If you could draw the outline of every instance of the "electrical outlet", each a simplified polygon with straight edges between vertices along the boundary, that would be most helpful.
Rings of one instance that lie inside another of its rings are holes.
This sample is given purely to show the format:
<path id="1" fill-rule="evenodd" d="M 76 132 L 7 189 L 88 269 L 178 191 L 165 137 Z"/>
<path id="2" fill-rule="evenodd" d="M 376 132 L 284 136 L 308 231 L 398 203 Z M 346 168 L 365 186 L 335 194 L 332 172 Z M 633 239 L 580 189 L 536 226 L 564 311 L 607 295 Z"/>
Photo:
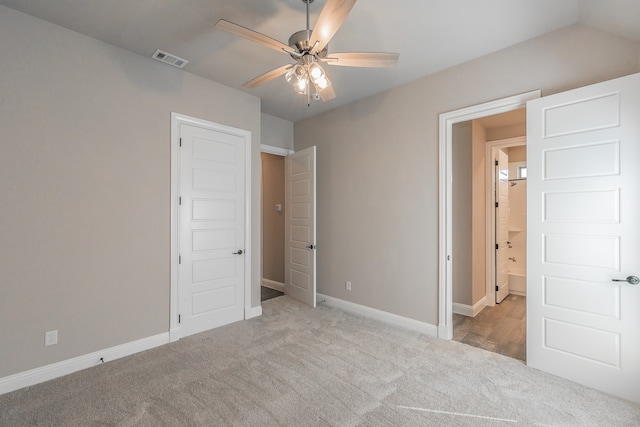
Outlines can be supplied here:
<path id="1" fill-rule="evenodd" d="M 351 291 L 352 287 L 352 283 L 350 281 L 346 281 L 345 286 L 347 291 Z"/>
<path id="2" fill-rule="evenodd" d="M 47 346 L 56 345 L 58 341 L 58 330 L 51 330 L 53 331 L 49 331 L 45 332 L 45 346 Z"/>

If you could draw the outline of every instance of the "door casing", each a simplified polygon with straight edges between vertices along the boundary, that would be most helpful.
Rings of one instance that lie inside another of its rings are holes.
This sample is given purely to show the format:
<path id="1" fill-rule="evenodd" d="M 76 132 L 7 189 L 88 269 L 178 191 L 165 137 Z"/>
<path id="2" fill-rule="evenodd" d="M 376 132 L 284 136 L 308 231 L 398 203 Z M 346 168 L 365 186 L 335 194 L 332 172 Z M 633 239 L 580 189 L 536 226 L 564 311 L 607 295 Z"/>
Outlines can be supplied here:
<path id="1" fill-rule="evenodd" d="M 524 108 L 529 100 L 540 98 L 541 94 L 540 90 L 529 92 L 441 114 L 439 118 L 439 245 L 439 310 L 438 337 L 449 340 L 453 338 L 453 307 L 452 284 L 452 233 L 452 178 L 453 174 L 452 159 L 452 129 L 454 124 L 493 115 Z"/>

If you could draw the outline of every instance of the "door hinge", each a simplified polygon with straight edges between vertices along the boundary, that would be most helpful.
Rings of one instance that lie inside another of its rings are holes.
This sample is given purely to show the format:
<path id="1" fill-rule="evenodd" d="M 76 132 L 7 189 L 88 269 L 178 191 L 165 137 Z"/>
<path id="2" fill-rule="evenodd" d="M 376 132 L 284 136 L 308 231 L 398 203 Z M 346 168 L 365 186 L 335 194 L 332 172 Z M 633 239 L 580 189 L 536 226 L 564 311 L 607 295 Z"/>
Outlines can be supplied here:
<path id="1" fill-rule="evenodd" d="M 498 166 L 499 165 L 499 161 L 497 160 L 495 160 L 495 166 Z"/>
<path id="2" fill-rule="evenodd" d="M 499 206 L 499 202 L 495 202 L 495 208 L 498 208 Z"/>
<path id="3" fill-rule="evenodd" d="M 495 249 L 498 250 L 499 248 L 499 244 L 495 244 Z"/>
<path id="4" fill-rule="evenodd" d="M 495 291 L 499 291 L 499 288 L 496 284 Z"/>
<path id="5" fill-rule="evenodd" d="M 181 321 L 181 315 L 178 315 L 178 322 L 180 325 Z"/>
<path id="6" fill-rule="evenodd" d="M 179 253 L 179 264 L 181 264 L 181 256 Z"/>
<path id="7" fill-rule="evenodd" d="M 182 138 L 179 138 L 179 146 L 182 147 Z"/>
<path id="8" fill-rule="evenodd" d="M 179 197 L 179 205 L 181 205 L 181 197 Z"/>

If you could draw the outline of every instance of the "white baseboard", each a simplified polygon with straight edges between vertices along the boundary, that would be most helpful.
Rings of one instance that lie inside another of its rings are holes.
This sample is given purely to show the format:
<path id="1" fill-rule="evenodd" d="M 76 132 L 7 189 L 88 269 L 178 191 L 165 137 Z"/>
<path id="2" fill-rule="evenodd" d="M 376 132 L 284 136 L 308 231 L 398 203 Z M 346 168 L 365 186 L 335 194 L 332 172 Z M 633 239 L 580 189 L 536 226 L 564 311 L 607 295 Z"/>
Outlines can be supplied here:
<path id="1" fill-rule="evenodd" d="M 261 282 L 262 286 L 282 292 L 284 292 L 284 283 L 278 282 L 268 279 L 262 278 Z"/>
<path id="2" fill-rule="evenodd" d="M 262 306 L 260 305 L 256 307 L 253 307 L 245 308 L 245 320 L 252 319 L 250 318 L 258 317 L 262 315 Z"/>
<path id="3" fill-rule="evenodd" d="M 453 329 L 452 325 L 447 326 L 445 325 L 439 325 L 438 328 L 438 338 L 446 340 L 451 340 L 453 337 Z"/>
<path id="4" fill-rule="evenodd" d="M 140 352 L 169 343 L 169 333 L 167 332 L 98 351 L 52 364 L 8 376 L 0 379 L 0 395 L 26 387 L 73 373 L 88 368 Z"/>
<path id="5" fill-rule="evenodd" d="M 170 342 L 174 342 L 179 340 L 181 337 L 180 332 L 181 334 L 181 330 L 180 326 L 176 326 L 176 327 L 170 329 L 169 333 L 170 341 Z"/>
<path id="6" fill-rule="evenodd" d="M 520 296 L 522 296 L 526 297 L 526 291 L 519 291 L 510 289 L 509 294 Z"/>
<path id="7" fill-rule="evenodd" d="M 453 303 L 453 313 L 462 315 L 470 317 L 475 317 L 486 305 L 486 296 L 472 306 L 464 304 Z"/>
<path id="8" fill-rule="evenodd" d="M 317 294 L 317 301 L 323 301 L 328 305 L 346 311 L 386 323 L 409 329 L 434 337 L 438 337 L 438 327 L 434 325 L 380 310 L 339 299 L 321 294 Z"/>

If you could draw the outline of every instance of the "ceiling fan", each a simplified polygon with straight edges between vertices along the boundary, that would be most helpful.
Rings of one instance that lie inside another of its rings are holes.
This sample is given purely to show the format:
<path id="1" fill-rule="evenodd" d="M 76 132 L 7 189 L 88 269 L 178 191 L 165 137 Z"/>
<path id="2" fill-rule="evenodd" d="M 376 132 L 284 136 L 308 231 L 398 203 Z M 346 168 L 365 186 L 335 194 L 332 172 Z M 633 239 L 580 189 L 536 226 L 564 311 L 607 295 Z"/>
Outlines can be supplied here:
<path id="1" fill-rule="evenodd" d="M 278 51 L 289 54 L 296 62 L 292 64 L 287 64 L 267 72 L 244 84 L 243 87 L 253 88 L 268 82 L 285 74 L 286 81 L 292 85 L 298 93 L 306 95 L 309 106 L 311 97 L 325 101 L 335 98 L 336 94 L 326 73 L 320 63 L 332 65 L 352 67 L 392 67 L 397 63 L 399 54 L 382 52 L 356 52 L 328 53 L 328 43 L 340 27 L 355 4 L 356 0 L 327 0 L 312 31 L 309 26 L 309 5 L 315 0 L 301 0 L 306 6 L 306 29 L 296 32 L 290 37 L 287 45 L 277 40 L 242 26 L 223 19 L 219 20 L 216 24 L 217 28 Z"/>

